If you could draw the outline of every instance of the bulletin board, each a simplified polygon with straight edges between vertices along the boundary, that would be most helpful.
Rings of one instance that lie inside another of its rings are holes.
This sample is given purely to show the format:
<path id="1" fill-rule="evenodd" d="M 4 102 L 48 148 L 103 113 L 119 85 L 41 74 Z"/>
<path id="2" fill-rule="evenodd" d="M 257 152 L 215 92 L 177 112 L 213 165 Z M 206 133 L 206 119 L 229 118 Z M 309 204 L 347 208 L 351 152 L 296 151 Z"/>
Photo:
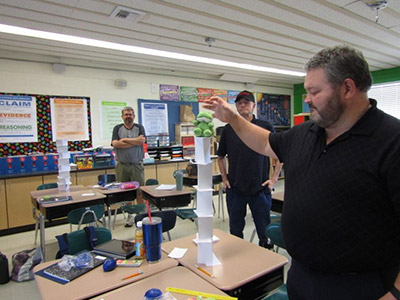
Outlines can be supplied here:
<path id="1" fill-rule="evenodd" d="M 27 155 L 31 153 L 56 153 L 56 144 L 52 140 L 52 127 L 51 123 L 50 98 L 76 99 L 86 99 L 87 107 L 89 140 L 81 141 L 68 141 L 69 151 L 79 151 L 83 149 L 92 147 L 91 119 L 90 112 L 90 98 L 88 97 L 67 96 L 51 95 L 28 94 L 14 93 L 0 93 L 0 95 L 4 95 L 27 96 L 36 98 L 38 141 L 30 143 L 0 143 L 0 157 L 20 155 Z"/>
<path id="2" fill-rule="evenodd" d="M 195 116 L 199 113 L 199 103 L 197 102 L 172 101 L 152 100 L 142 99 L 138 99 L 138 107 L 139 119 L 139 123 L 142 124 L 141 115 L 142 115 L 141 110 L 141 104 L 144 103 L 157 103 L 155 104 L 162 103 L 167 104 L 168 110 L 168 122 L 169 138 L 170 142 L 175 140 L 175 124 L 180 122 L 180 105 L 192 105 L 192 110 Z"/>

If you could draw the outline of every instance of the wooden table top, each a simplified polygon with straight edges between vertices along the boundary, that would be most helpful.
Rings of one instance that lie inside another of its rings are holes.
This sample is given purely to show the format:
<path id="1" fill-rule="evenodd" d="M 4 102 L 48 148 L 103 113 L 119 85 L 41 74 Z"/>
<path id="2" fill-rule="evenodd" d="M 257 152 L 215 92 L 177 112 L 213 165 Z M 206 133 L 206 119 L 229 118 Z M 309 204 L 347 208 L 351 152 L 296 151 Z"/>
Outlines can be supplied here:
<path id="1" fill-rule="evenodd" d="M 267 273 L 284 266 L 288 261 L 286 257 L 234 236 L 218 229 L 214 229 L 212 233 L 220 239 L 213 244 L 213 251 L 215 255 L 222 264 L 211 266 L 198 265 L 216 277 L 212 278 L 197 269 L 197 246 L 193 241 L 194 235 L 171 241 L 162 244 L 162 250 L 169 254 L 175 247 L 188 249 L 184 257 L 177 260 L 183 265 L 188 268 L 204 279 L 222 290 L 229 291 L 241 286 Z"/>
<path id="2" fill-rule="evenodd" d="M 107 292 L 111 290 L 146 278 L 178 265 L 177 261 L 167 257 L 163 252 L 161 261 L 153 264 L 149 264 L 145 261 L 140 267 L 118 267 L 114 270 L 110 272 L 104 272 L 102 266 L 100 266 L 68 283 L 63 285 L 35 274 L 35 278 L 42 300 L 60 300 L 83 299 L 95 296 Z M 57 261 L 50 261 L 35 266 L 33 271 L 36 272 L 56 262 Z M 141 275 L 124 280 L 121 279 L 128 275 L 135 273 L 139 271 L 144 271 Z"/>

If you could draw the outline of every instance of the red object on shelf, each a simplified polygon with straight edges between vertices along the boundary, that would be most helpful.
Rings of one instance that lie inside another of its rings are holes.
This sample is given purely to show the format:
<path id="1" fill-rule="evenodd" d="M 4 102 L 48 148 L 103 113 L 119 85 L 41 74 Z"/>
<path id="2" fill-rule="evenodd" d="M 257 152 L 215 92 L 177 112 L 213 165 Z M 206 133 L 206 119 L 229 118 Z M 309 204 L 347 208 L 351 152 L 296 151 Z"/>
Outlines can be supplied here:
<path id="1" fill-rule="evenodd" d="M 190 146 L 194 145 L 194 136 L 190 136 L 188 137 L 182 137 L 181 141 L 183 146 Z"/>

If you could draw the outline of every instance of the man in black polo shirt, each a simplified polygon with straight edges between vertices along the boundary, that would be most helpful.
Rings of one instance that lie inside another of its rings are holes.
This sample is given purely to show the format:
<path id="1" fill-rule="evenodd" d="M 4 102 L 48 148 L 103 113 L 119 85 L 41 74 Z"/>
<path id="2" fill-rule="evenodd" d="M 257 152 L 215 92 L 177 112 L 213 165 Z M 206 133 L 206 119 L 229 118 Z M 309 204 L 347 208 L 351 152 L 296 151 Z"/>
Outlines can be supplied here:
<path id="1" fill-rule="evenodd" d="M 213 96 L 204 107 L 215 111 L 215 117 L 230 124 L 241 139 L 251 148 L 259 153 L 280 159 L 285 165 L 285 199 L 282 216 L 282 232 L 287 249 L 292 258 L 292 264 L 287 281 L 288 292 L 290 300 L 400 299 L 400 278 L 399 274 L 400 256 L 400 121 L 378 109 L 375 100 L 368 98 L 367 93 L 372 83 L 368 65 L 361 52 L 346 46 L 339 46 L 321 50 L 306 65 L 307 74 L 304 85 L 307 92 L 306 102 L 310 108 L 310 121 L 299 125 L 286 132 L 274 134 L 248 122 L 235 113 L 222 99 Z"/>
<path id="2" fill-rule="evenodd" d="M 117 162 L 116 167 L 116 177 L 117 181 L 122 182 L 136 181 L 139 182 L 140 186 L 144 185 L 144 169 L 143 162 L 144 152 L 143 145 L 145 141 L 145 131 L 143 126 L 134 122 L 135 116 L 134 111 L 132 107 L 125 107 L 122 111 L 122 118 L 124 123 L 116 125 L 113 130 L 112 139 L 112 145 L 115 149 Z M 129 215 L 126 225 L 124 226 L 129 227 L 133 226 L 134 220 L 133 216 Z M 141 195 L 139 190 L 137 196 L 138 202 L 141 202 Z"/>
<path id="3" fill-rule="evenodd" d="M 275 169 L 274 174 L 270 180 L 269 175 L 270 166 L 269 157 L 262 155 L 252 150 L 243 143 L 228 123 L 224 128 L 222 132 L 217 153 L 219 167 L 223 181 L 223 187 L 226 192 L 227 207 L 229 216 L 230 233 L 243 239 L 243 230 L 245 226 L 245 220 L 247 205 L 248 204 L 251 210 L 256 229 L 259 239 L 259 245 L 265 247 L 269 247 L 265 231 L 266 226 L 270 223 L 271 193 L 270 191 L 273 187 L 277 180 L 283 164 L 277 162 Z M 246 120 L 258 126 L 274 132 L 274 128 L 271 124 L 265 121 L 256 119 L 253 113 L 255 106 L 255 100 L 253 94 L 248 91 L 242 91 L 237 96 L 235 102 L 238 113 Z M 229 165 L 229 171 L 227 174 L 226 165 L 226 156 L 228 157 Z"/>

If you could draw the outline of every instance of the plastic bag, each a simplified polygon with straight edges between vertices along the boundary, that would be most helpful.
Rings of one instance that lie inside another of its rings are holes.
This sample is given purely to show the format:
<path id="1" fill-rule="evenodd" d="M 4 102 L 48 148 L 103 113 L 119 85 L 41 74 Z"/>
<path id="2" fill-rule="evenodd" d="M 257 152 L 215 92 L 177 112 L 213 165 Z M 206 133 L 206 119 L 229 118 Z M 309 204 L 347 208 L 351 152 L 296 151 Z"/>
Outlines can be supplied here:
<path id="1" fill-rule="evenodd" d="M 28 250 L 24 250 L 20 252 L 16 253 L 12 256 L 12 263 L 13 267 L 11 275 L 11 279 L 18 282 L 30 280 L 34 279 L 33 272 L 33 267 L 43 262 L 43 257 L 42 252 L 40 247 L 35 248 Z"/>

